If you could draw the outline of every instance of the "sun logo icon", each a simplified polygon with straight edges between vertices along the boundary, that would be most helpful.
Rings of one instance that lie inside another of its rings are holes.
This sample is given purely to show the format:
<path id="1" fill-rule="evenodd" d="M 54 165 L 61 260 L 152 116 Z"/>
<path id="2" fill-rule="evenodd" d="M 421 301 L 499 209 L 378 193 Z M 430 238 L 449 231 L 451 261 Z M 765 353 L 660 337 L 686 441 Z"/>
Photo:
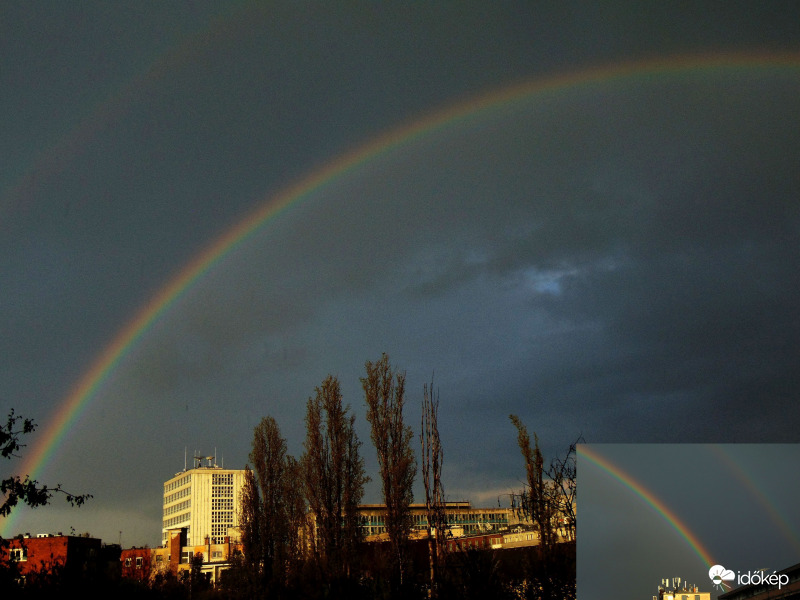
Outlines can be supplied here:
<path id="1" fill-rule="evenodd" d="M 709 570 L 709 576 L 716 589 L 723 590 L 723 585 L 729 587 L 731 586 L 723 582 L 727 581 L 731 581 L 735 579 L 735 573 L 731 570 L 727 570 L 721 565 L 714 565 Z"/>

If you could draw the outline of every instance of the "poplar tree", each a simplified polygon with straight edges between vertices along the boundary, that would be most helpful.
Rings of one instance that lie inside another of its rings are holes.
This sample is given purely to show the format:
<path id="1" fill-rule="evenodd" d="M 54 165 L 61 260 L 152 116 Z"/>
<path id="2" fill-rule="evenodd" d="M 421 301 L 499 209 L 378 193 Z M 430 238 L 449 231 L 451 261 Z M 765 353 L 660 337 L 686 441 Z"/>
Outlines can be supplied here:
<path id="1" fill-rule="evenodd" d="M 239 512 L 238 517 L 242 543 L 242 549 L 245 563 L 248 568 L 250 579 L 256 574 L 259 568 L 261 557 L 260 519 L 262 511 L 256 478 L 247 464 L 245 467 L 244 482 L 240 495 Z"/>
<path id="2" fill-rule="evenodd" d="M 443 461 L 443 453 L 438 428 L 438 413 L 439 401 L 438 392 L 434 392 L 432 379 L 429 389 L 427 383 L 424 388 L 420 435 L 422 468 L 426 507 L 430 579 L 429 597 L 436 597 L 438 578 L 443 567 L 446 548 L 447 522 L 445 510 L 445 499 L 441 476 Z"/>
<path id="3" fill-rule="evenodd" d="M 245 560 L 256 589 L 268 592 L 283 589 L 289 585 L 289 579 L 301 557 L 300 535 L 305 507 L 300 487 L 297 483 L 298 473 L 297 461 L 287 453 L 286 441 L 282 436 L 278 425 L 273 417 L 267 416 L 254 429 L 252 448 L 249 458 L 254 470 L 246 468 L 244 485 L 241 498 L 240 523 Z"/>
<path id="4" fill-rule="evenodd" d="M 358 512 L 358 507 L 363 496 L 363 488 L 368 479 L 365 474 L 363 460 L 359 453 L 360 443 L 354 429 L 354 416 L 349 413 L 349 406 L 344 408 L 338 378 L 329 375 L 316 390 L 316 396 L 308 400 L 306 417 L 307 435 L 305 443 L 305 452 L 301 461 L 306 497 L 314 516 L 315 534 L 311 535 L 312 549 L 322 571 L 330 579 L 349 578 L 359 542 L 362 536 Z"/>
<path id="5" fill-rule="evenodd" d="M 549 548 L 555 541 L 552 519 L 553 515 L 553 507 L 544 480 L 543 456 L 539 448 L 538 437 L 534 432 L 535 447 L 531 450 L 530 439 L 527 429 L 518 416 L 511 414 L 509 418 L 518 431 L 518 445 L 525 461 L 527 481 L 529 489 L 526 509 L 530 514 L 540 534 L 541 546 L 545 549 Z"/>
<path id="6" fill-rule="evenodd" d="M 393 557 L 401 585 L 408 562 L 408 541 L 413 525 L 410 508 L 413 497 L 413 484 L 416 473 L 416 464 L 412 446 L 413 430 L 404 424 L 403 411 L 405 399 L 405 373 L 395 373 L 390 365 L 388 355 L 384 353 L 377 363 L 365 362 L 366 377 L 361 379 L 367 407 L 367 419 L 371 426 L 371 439 L 376 449 L 382 483 L 382 490 L 386 511 L 385 525 L 389 538 Z"/>
<path id="7" fill-rule="evenodd" d="M 260 494 L 260 516 L 259 523 L 260 545 L 260 559 L 263 579 L 270 588 L 281 580 L 280 575 L 284 570 L 284 563 L 287 557 L 284 549 L 288 541 L 288 531 L 286 515 L 286 503 L 284 495 L 286 484 L 286 443 L 274 418 L 270 416 L 262 418 L 259 424 L 255 427 L 252 448 L 249 458 L 253 466 Z"/>

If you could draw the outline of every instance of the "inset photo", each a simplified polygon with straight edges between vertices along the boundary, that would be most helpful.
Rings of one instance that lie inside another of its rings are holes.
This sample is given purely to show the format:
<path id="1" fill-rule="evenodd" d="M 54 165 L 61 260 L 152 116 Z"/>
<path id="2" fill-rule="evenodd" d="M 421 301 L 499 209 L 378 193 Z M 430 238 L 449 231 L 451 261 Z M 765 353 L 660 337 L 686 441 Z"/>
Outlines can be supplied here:
<path id="1" fill-rule="evenodd" d="M 800 458 L 800 444 L 579 444 L 577 454 L 578 479 L 577 544 L 577 597 L 581 600 L 603 600 L 612 596 L 646 600 L 727 600 L 800 597 L 800 478 L 796 477 Z"/>

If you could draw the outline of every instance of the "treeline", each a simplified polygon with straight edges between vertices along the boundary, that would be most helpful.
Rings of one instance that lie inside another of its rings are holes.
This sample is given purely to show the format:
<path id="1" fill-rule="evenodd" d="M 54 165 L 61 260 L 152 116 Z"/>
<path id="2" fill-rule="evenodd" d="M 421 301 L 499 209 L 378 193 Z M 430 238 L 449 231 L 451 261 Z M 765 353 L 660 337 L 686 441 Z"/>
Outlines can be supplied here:
<path id="1" fill-rule="evenodd" d="M 358 510 L 368 478 L 350 406 L 344 404 L 338 379 L 328 375 L 306 404 L 304 453 L 298 458 L 290 456 L 276 420 L 267 415 L 255 428 L 239 516 L 243 549 L 216 592 L 227 598 L 407 598 L 520 597 L 558 600 L 575 597 L 574 529 L 575 525 L 575 444 L 570 447 L 565 458 L 555 460 L 546 468 L 535 434 L 533 447 L 524 425 L 515 415 L 511 417 L 525 462 L 528 487 L 516 495 L 520 511 L 531 518 L 541 541 L 541 546 L 516 550 L 447 552 L 445 498 L 441 476 L 444 455 L 438 431 L 438 395 L 432 383 L 424 386 L 420 432 L 416 439 L 405 419 L 405 374 L 392 367 L 385 352 L 378 361 L 365 363 L 365 376 L 360 378 L 373 447 L 377 457 L 388 541 L 365 543 Z M 413 485 L 419 467 L 421 471 L 428 519 L 428 539 L 411 540 Z M 419 442 L 419 465 L 413 448 Z M 571 543 L 556 545 L 559 536 Z"/>
<path id="2" fill-rule="evenodd" d="M 361 381 L 372 443 L 377 457 L 388 540 L 366 543 L 358 509 L 368 479 L 351 407 L 344 404 L 338 379 L 329 375 L 306 402 L 304 452 L 298 459 L 288 454 L 286 442 L 274 417 L 265 416 L 255 428 L 238 514 L 243 552 L 236 554 L 214 589 L 201 572 L 202 558 L 197 555 L 188 571 L 159 573 L 146 583 L 104 576 L 88 578 L 84 574 L 44 573 L 22 585 L 12 565 L 0 565 L 0 585 L 14 597 L 38 598 L 79 590 L 82 597 L 148 598 L 241 600 L 259 598 L 296 599 L 487 598 L 524 598 L 534 600 L 575 599 L 575 504 L 576 490 L 575 443 L 563 456 L 546 465 L 535 434 L 533 442 L 520 418 L 510 415 L 526 470 L 526 489 L 512 494 L 512 504 L 531 521 L 541 543 L 533 547 L 498 550 L 449 550 L 442 472 L 444 456 L 438 429 L 439 398 L 432 381 L 424 386 L 419 435 L 405 422 L 405 374 L 392 367 L 385 352 L 377 362 L 367 361 Z M 424 489 L 428 528 L 427 539 L 411 540 L 413 485 L 419 469 Z M 0 442 L 17 451 L 20 431 L 10 421 Z M 31 505 L 38 497 L 17 496 Z M 419 462 L 413 448 L 419 442 Z"/>

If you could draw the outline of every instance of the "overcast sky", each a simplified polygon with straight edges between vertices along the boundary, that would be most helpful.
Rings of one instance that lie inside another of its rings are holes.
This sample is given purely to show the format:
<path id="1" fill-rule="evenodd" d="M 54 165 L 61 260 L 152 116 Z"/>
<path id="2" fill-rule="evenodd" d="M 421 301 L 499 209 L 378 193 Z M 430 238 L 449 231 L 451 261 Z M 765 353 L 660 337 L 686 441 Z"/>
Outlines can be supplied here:
<path id="1" fill-rule="evenodd" d="M 678 10 L 642 3 L 411 3 L 179 3 L 4 3 L 0 18 L 0 405 L 37 420 L 41 430 L 26 441 L 31 452 L 71 391 L 130 321 L 202 251 L 284 190 L 390 131 L 510 86 L 549 81 L 630 62 L 651 63 L 682 55 L 685 69 L 651 70 L 530 94 L 443 123 L 349 169 L 272 219 L 200 278 L 139 338 L 101 385 L 38 477 L 95 496 L 86 507 L 19 510 L 9 534 L 75 530 L 132 546 L 160 540 L 162 483 L 184 467 L 184 453 L 216 454 L 226 467 L 244 467 L 254 427 L 263 415 L 275 416 L 295 456 L 303 452 L 305 401 L 328 374 L 338 375 L 357 422 L 369 473 L 378 480 L 359 381 L 364 363 L 385 353 L 407 376 L 407 419 L 417 428 L 424 384 L 436 372 L 447 498 L 497 506 L 498 496 L 520 488 L 525 473 L 508 414 L 518 413 L 551 458 L 581 435 L 589 442 L 797 442 L 800 220 L 800 9 L 796 3 L 723 3 Z M 365 500 L 381 499 L 373 481 Z M 713 54 L 727 67 L 703 63 Z M 4 475 L 21 463 L 1 464 Z"/>
<path id="2" fill-rule="evenodd" d="M 800 520 L 796 508 L 800 502 L 800 483 L 795 475 L 800 458 L 800 446 L 793 444 L 588 444 L 591 456 L 614 469 L 615 475 L 580 453 L 578 459 L 580 498 L 578 548 L 578 597 L 582 600 L 602 600 L 609 597 L 609 590 L 617 590 L 632 598 L 652 598 L 663 578 L 679 577 L 715 598 L 723 592 L 716 588 L 708 575 L 709 567 L 719 564 L 737 575 L 765 568 L 768 575 L 800 562 Z M 686 529 L 680 534 L 663 512 L 622 482 L 617 475 L 651 498 Z M 712 560 L 712 565 L 706 564 L 692 546 L 696 540 Z"/>

